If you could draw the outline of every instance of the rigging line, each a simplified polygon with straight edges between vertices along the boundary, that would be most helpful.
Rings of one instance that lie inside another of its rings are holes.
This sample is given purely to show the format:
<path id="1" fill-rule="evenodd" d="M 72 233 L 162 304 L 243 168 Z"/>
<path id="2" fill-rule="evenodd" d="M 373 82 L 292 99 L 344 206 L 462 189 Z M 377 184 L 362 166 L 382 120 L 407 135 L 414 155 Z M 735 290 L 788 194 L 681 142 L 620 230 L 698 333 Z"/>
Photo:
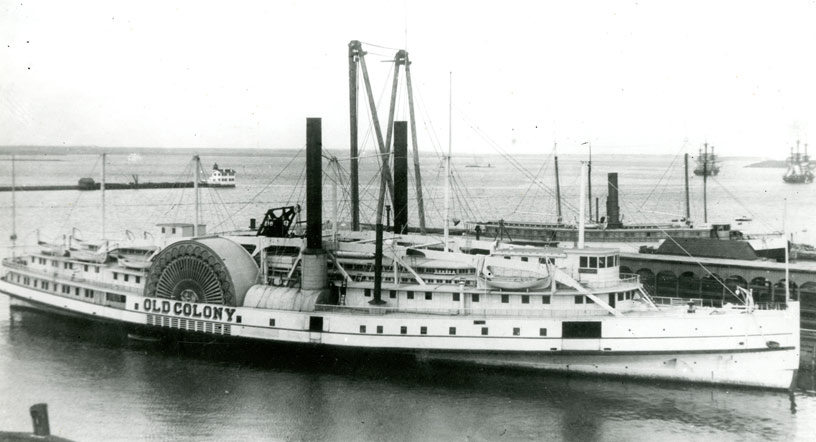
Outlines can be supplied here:
<path id="1" fill-rule="evenodd" d="M 426 185 L 425 192 L 423 199 L 426 203 L 430 202 L 430 207 L 436 215 L 436 219 L 444 219 L 444 216 L 442 216 L 442 211 L 437 203 L 440 198 L 437 192 L 435 192 L 439 186 L 429 187 L 427 182 L 422 184 Z M 434 183 L 438 183 L 442 174 L 443 169 L 439 168 L 436 168 L 436 175 L 433 181 Z"/>
<path id="2" fill-rule="evenodd" d="M 338 209 L 340 213 L 346 212 L 350 212 L 350 183 L 343 180 L 350 175 L 343 166 L 338 160 L 337 165 L 339 172 L 337 177 L 341 191 L 340 207 Z"/>
<path id="3" fill-rule="evenodd" d="M 470 204 L 468 196 L 465 192 L 466 192 L 467 187 L 464 183 L 460 175 L 456 173 L 452 171 L 452 175 L 451 173 L 452 183 L 452 188 L 454 185 L 455 195 L 459 204 L 462 207 L 463 211 L 469 213 L 469 216 L 473 217 L 476 215 L 475 212 Z"/>
<path id="4" fill-rule="evenodd" d="M 237 210 L 230 214 L 229 219 L 230 220 L 237 214 L 242 212 L 247 206 L 251 204 L 256 200 L 258 196 L 267 191 L 272 185 L 291 165 L 297 158 L 301 153 L 305 151 L 305 145 L 295 153 L 281 171 L 276 175 L 259 191 L 247 202 Z M 221 226 L 221 223 L 213 227 L 217 228 Z"/>
<path id="5" fill-rule="evenodd" d="M 424 98 L 418 88 L 416 91 L 420 109 L 423 124 L 428 131 L 432 147 L 433 147 L 438 159 L 442 159 L 445 155 L 442 150 L 438 134 L 425 104 Z"/>
<path id="6" fill-rule="evenodd" d="M 455 180 L 451 180 L 453 181 L 451 186 L 454 191 L 454 198 L 457 205 L 459 209 L 459 215 L 466 215 L 464 216 L 460 216 L 460 218 L 463 218 L 469 214 L 472 215 L 472 211 L 469 208 L 467 204 L 463 201 L 462 194 L 459 188 L 459 183 Z"/>
<path id="7" fill-rule="evenodd" d="M 514 158 L 482 131 L 467 120 L 463 113 L 462 116 L 473 131 L 499 153 L 502 157 L 523 174 L 541 189 L 553 196 L 554 195 L 554 191 L 539 181 L 536 181 L 533 174 L 523 166 L 524 165 Z M 577 211 L 573 204 L 568 201 L 562 201 L 562 205 L 575 212 Z"/>
<path id="8" fill-rule="evenodd" d="M 371 46 L 383 49 L 395 50 L 396 51 L 402 50 L 403 49 L 379 45 L 367 42 L 361 41 L 359 42 L 368 46 Z"/>
<path id="9" fill-rule="evenodd" d="M 642 209 L 644 208 L 656 189 L 661 186 L 662 181 L 670 171 L 674 169 L 676 163 L 680 156 L 679 154 L 687 148 L 685 144 L 680 147 L 680 148 L 673 158 L 672 162 L 669 165 L 664 171 L 656 184 L 651 189 L 649 193 L 642 203 L 640 207 Z"/>
<path id="10" fill-rule="evenodd" d="M 703 263 L 699 261 L 672 236 L 664 229 L 659 225 L 655 225 L 666 237 L 666 241 L 670 241 L 675 244 L 678 248 L 690 258 L 695 259 L 695 263 L 701 268 L 713 279 L 722 286 L 725 290 L 727 292 L 743 303 L 744 301 L 733 291 L 715 274 L 708 269 Z M 615 187 L 618 192 L 621 191 Z M 654 283 L 657 284 L 657 279 Z"/>
<path id="11" fill-rule="evenodd" d="M 756 218 L 754 213 L 735 195 L 731 192 L 717 179 L 715 177 L 709 176 L 708 179 L 714 181 L 721 189 L 727 193 L 730 198 L 738 203 L 752 218 Z M 774 231 L 774 227 L 767 223 L 759 217 L 760 222 L 765 229 L 772 231 Z"/>
<path id="12" fill-rule="evenodd" d="M 183 186 L 180 193 L 179 191 L 179 199 L 176 204 L 177 205 L 172 206 L 165 212 L 165 216 L 172 211 L 176 207 L 180 206 L 182 201 L 183 201 L 184 195 L 186 189 Z M 192 166 L 191 165 L 193 160 L 190 160 L 187 164 L 184 171 L 183 178 L 185 181 L 189 173 L 188 170 L 191 170 Z M 175 222 L 176 219 L 177 211 L 172 218 Z"/>
<path id="13" fill-rule="evenodd" d="M 150 214 L 150 216 L 144 219 L 140 227 L 140 230 L 147 231 L 147 224 L 155 220 L 157 217 L 161 216 L 158 205 Z M 160 192 L 161 195 L 167 195 L 168 198 L 171 197 L 174 190 L 165 190 Z M 176 178 L 176 181 L 183 181 L 186 177 L 186 171 Z"/>
<path id="14" fill-rule="evenodd" d="M 362 106 L 367 109 L 368 119 L 368 129 L 364 137 L 362 147 L 357 151 L 359 156 L 365 148 L 369 139 L 371 139 L 373 143 L 376 143 L 375 151 L 381 153 L 379 147 L 379 141 L 373 141 L 375 131 L 373 130 L 374 124 L 374 120 L 372 112 L 369 106 Z M 388 86 L 388 81 L 385 81 L 381 90 L 375 106 L 375 110 L 381 108 L 382 102 Z M 387 74 L 386 78 L 390 78 L 394 67 L 392 63 Z M 361 75 L 358 71 L 358 76 Z M 357 70 L 361 72 L 361 69 Z"/>
<path id="15" fill-rule="evenodd" d="M 58 231 L 64 231 L 66 227 L 66 224 L 70 221 L 74 208 L 77 204 L 81 198 L 84 192 L 79 191 L 76 198 L 74 201 L 74 204 L 71 205 L 67 216 L 63 220 L 63 222 L 60 227 Z M 92 166 L 90 174 L 93 176 L 97 166 L 101 160 L 101 156 L 96 156 L 96 160 Z"/>
<path id="16" fill-rule="evenodd" d="M 539 170 L 536 174 L 536 181 L 540 177 L 545 168 L 549 165 L 549 159 L 554 157 L 554 154 L 556 150 L 556 146 L 555 145 L 547 158 Z M 526 196 L 533 187 L 532 181 L 522 196 L 513 212 L 513 213 L 517 212 L 523 203 Z"/>
<path id="17" fill-rule="evenodd" d="M 226 224 L 227 218 L 229 216 L 229 212 L 228 207 L 221 197 L 220 193 L 217 189 L 212 187 L 208 187 L 210 195 L 211 200 L 215 203 L 215 199 L 213 196 L 217 197 L 221 205 L 215 205 L 216 209 L 216 216 L 218 217 L 219 225 Z M 234 230 L 237 230 L 237 226 L 234 221 L 230 220 Z M 203 166 L 202 171 L 203 173 Z"/>

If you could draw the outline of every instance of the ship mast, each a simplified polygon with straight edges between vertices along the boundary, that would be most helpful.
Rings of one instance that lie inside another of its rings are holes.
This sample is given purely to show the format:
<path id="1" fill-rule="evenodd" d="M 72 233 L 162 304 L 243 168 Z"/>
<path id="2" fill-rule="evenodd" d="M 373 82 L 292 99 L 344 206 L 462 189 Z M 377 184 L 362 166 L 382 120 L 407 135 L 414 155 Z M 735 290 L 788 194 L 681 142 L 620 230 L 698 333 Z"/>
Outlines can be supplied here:
<path id="1" fill-rule="evenodd" d="M 785 246 L 784 250 L 785 254 L 784 256 L 785 260 L 785 303 L 787 304 L 790 300 L 790 286 L 789 263 L 789 251 L 790 245 L 789 240 L 789 236 L 787 228 L 787 198 L 785 201 L 783 216 L 783 230 L 785 237 Z"/>
<path id="2" fill-rule="evenodd" d="M 359 206 L 358 149 L 358 127 L 357 118 L 358 106 L 357 102 L 358 98 L 358 81 L 357 66 L 360 49 L 355 41 L 349 43 L 348 57 L 349 59 L 349 95 L 350 117 L 350 188 L 352 231 L 359 231 Z"/>
<path id="3" fill-rule="evenodd" d="M 200 158 L 197 154 L 193 157 L 195 165 L 194 190 L 195 196 L 195 222 L 193 228 L 193 236 L 198 238 L 199 214 L 199 180 Z"/>
<path id="4" fill-rule="evenodd" d="M 708 147 L 707 142 L 704 144 L 703 165 L 703 192 L 704 214 L 704 223 L 707 223 L 707 180 L 708 172 L 707 168 L 708 164 Z"/>
<path id="5" fill-rule="evenodd" d="M 592 219 L 592 197 L 591 192 L 592 188 L 591 181 L 591 143 L 588 143 L 589 151 L 589 160 L 587 164 L 587 194 L 589 206 L 589 216 L 590 222 Z"/>
<path id="6" fill-rule="evenodd" d="M 580 171 L 580 189 L 579 220 L 578 243 L 577 248 L 581 249 L 584 248 L 585 222 L 585 211 L 586 201 L 584 201 L 586 194 L 583 189 L 586 185 L 587 177 L 587 165 L 585 162 L 581 162 Z"/>
<path id="7" fill-rule="evenodd" d="M 16 197 L 15 193 L 16 181 L 15 158 L 14 154 L 11 155 L 12 189 L 12 232 L 10 236 L 10 239 L 12 243 L 12 258 L 15 258 L 16 242 L 17 238 L 16 229 Z"/>
<path id="8" fill-rule="evenodd" d="M 419 225 L 421 233 L 426 233 L 426 229 L 424 207 L 424 203 L 422 191 L 422 185 L 417 138 L 413 94 L 412 83 L 410 69 L 410 63 L 407 51 L 404 62 L 408 99 L 412 141 L 413 158 L 415 174 L 415 183 L 417 198 L 417 204 L 419 221 Z"/>
<path id="9" fill-rule="evenodd" d="M 558 159 L 557 154 L 554 158 L 555 175 L 556 187 L 556 198 L 557 220 L 559 225 L 562 221 L 562 209 L 561 204 L 560 181 L 559 174 Z"/>
<path id="10" fill-rule="evenodd" d="M 689 179 L 688 170 L 688 153 L 685 153 L 684 160 L 685 166 L 684 170 L 685 198 L 686 220 L 687 223 L 690 222 L 690 207 L 689 188 L 689 184 L 688 177 Z"/>
<path id="11" fill-rule="evenodd" d="M 449 74 L 449 137 L 448 154 L 445 159 L 445 176 L 444 199 L 444 251 L 448 252 L 449 230 L 449 221 L 450 213 L 449 202 L 451 167 L 452 137 L 452 71 Z"/>
<path id="12" fill-rule="evenodd" d="M 102 173 L 101 188 L 102 210 L 102 238 L 104 239 L 106 235 L 106 200 L 105 196 L 106 178 L 106 153 L 102 153 L 101 157 L 102 161 Z"/>

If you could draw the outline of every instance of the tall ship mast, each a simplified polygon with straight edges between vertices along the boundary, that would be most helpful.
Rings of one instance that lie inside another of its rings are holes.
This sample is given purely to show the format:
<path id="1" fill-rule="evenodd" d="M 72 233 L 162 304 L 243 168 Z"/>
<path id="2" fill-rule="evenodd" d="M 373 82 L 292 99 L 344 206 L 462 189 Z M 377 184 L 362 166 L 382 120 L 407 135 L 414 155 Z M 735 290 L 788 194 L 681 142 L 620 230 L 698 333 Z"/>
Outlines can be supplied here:
<path id="1" fill-rule="evenodd" d="M 791 147 L 791 155 L 786 159 L 787 170 L 783 176 L 783 182 L 795 184 L 808 184 L 813 182 L 814 175 L 807 149 L 807 144 L 805 144 L 804 153 L 800 152 L 800 142 L 797 140 L 795 151 Z"/>
<path id="2" fill-rule="evenodd" d="M 718 157 L 714 154 L 714 146 L 709 146 L 706 142 L 702 150 L 700 148 L 697 159 L 697 164 L 694 170 L 694 174 L 698 176 L 715 176 L 719 174 L 720 168 Z"/>

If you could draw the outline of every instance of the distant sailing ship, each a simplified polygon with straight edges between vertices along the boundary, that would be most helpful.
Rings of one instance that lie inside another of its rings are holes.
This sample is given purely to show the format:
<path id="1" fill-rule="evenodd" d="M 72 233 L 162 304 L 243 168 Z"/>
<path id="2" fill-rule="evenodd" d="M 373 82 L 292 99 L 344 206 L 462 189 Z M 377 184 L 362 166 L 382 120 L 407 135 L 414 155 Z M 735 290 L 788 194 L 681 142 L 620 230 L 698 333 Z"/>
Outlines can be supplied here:
<path id="1" fill-rule="evenodd" d="M 474 154 L 474 162 L 469 164 L 464 165 L 467 168 L 493 168 L 492 164 L 488 162 L 487 164 L 483 164 L 479 163 L 478 159 Z"/>
<path id="2" fill-rule="evenodd" d="M 704 149 L 700 150 L 697 159 L 697 165 L 693 173 L 698 176 L 714 176 L 718 175 L 720 169 L 717 157 L 714 152 L 714 146 L 710 146 L 712 151 L 708 152 L 708 145 L 704 143 Z"/>
<path id="3" fill-rule="evenodd" d="M 799 141 L 797 141 L 795 153 L 792 147 L 791 149 L 791 153 L 786 162 L 787 166 L 787 170 L 782 179 L 787 183 L 800 184 L 813 182 L 814 176 L 807 151 L 807 144 L 805 144 L 804 154 L 800 153 Z"/>

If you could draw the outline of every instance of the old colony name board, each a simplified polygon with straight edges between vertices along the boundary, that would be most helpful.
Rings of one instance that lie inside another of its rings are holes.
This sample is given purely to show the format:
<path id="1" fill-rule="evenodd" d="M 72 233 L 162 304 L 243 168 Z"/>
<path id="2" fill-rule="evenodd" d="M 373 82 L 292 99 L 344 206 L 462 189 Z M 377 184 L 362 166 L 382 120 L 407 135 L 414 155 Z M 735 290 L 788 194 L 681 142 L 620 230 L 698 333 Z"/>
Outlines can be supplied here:
<path id="1" fill-rule="evenodd" d="M 142 309 L 144 312 L 161 314 L 182 317 L 207 319 L 230 322 L 235 322 L 234 316 L 236 309 L 234 308 L 203 304 L 199 304 L 167 300 L 149 299 L 145 299 L 142 305 Z"/>

